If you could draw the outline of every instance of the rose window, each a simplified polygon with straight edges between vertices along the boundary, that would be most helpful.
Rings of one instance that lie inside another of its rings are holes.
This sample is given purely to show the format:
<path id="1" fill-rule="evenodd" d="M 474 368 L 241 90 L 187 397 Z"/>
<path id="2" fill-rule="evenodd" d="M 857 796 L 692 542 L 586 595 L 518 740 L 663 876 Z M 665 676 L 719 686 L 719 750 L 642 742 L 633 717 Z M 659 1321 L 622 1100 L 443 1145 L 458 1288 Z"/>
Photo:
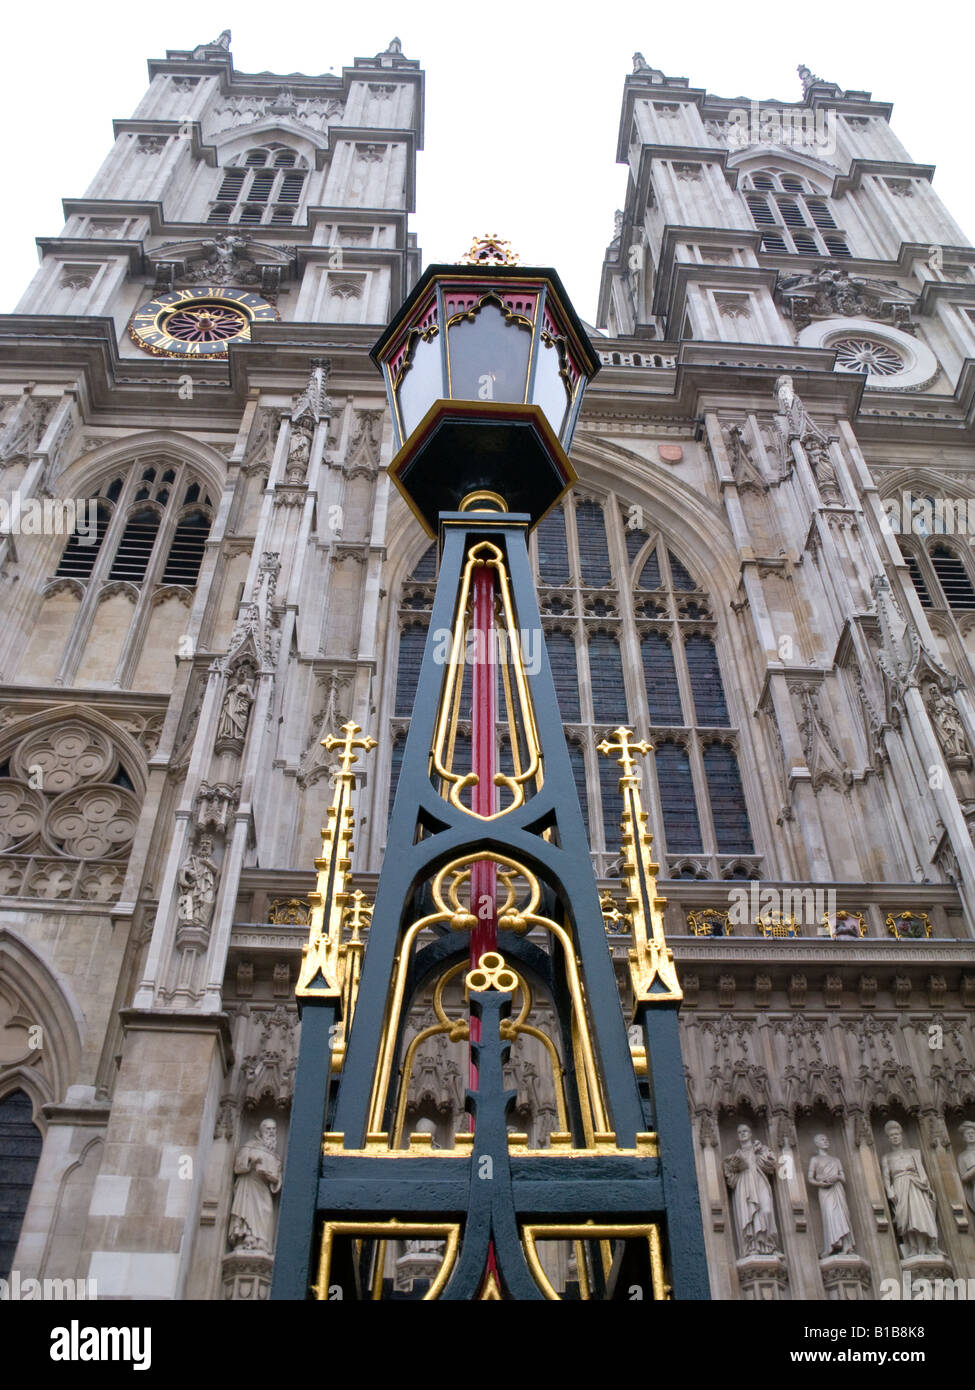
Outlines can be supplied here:
<path id="1" fill-rule="evenodd" d="M 180 308 L 167 317 L 161 327 L 171 337 L 184 342 L 211 343 L 224 341 L 242 334 L 249 327 L 249 319 L 244 312 L 234 307 L 214 302 L 201 302 L 186 308 Z"/>
<path id="2" fill-rule="evenodd" d="M 866 372 L 878 376 L 890 376 L 903 371 L 905 360 L 897 350 L 885 343 L 861 337 L 848 337 L 834 340 L 830 345 L 836 351 L 836 367 L 847 371 Z"/>

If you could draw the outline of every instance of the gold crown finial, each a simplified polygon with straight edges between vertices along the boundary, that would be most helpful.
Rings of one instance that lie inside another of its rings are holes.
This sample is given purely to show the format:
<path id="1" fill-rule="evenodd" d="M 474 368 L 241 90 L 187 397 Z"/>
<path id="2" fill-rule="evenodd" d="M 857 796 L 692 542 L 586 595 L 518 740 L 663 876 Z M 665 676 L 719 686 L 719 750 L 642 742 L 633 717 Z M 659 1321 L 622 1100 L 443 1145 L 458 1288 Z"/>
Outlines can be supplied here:
<path id="1" fill-rule="evenodd" d="M 456 263 L 463 264 L 487 266 L 498 265 L 520 265 L 520 258 L 512 248 L 510 242 L 493 234 L 474 238 L 470 250 Z"/>

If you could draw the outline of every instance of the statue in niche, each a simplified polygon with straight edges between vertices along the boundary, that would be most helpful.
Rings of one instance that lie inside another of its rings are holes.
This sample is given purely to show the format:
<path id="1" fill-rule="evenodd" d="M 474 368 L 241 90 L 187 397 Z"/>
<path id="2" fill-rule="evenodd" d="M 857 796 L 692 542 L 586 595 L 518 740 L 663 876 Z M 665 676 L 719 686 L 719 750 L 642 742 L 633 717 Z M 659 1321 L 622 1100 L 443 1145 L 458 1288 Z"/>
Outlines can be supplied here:
<path id="1" fill-rule="evenodd" d="M 298 428 L 292 435 L 286 469 L 286 481 L 291 484 L 298 484 L 304 481 L 306 477 L 310 457 L 311 439 L 309 434 L 305 430 Z"/>
<path id="2" fill-rule="evenodd" d="M 823 500 L 828 504 L 842 504 L 842 497 L 834 466 L 830 457 L 827 441 L 816 435 L 808 434 L 801 441 L 807 455 Z"/>
<path id="3" fill-rule="evenodd" d="M 969 751 L 963 728 L 955 702 L 949 694 L 942 692 L 933 681 L 927 688 L 927 703 L 943 750 L 947 758 L 967 758 Z"/>
<path id="4" fill-rule="evenodd" d="M 776 1171 L 776 1159 L 771 1150 L 753 1137 L 749 1126 L 742 1124 L 737 1129 L 739 1146 L 735 1153 L 723 1159 L 723 1168 L 726 1182 L 733 1193 L 733 1213 L 744 1255 L 779 1255 L 772 1189 L 768 1176 Z"/>
<path id="5" fill-rule="evenodd" d="M 266 1119 L 260 1123 L 257 1135 L 238 1150 L 233 1167 L 236 1177 L 230 1218 L 229 1241 L 232 1248 L 271 1255 L 274 1239 L 274 1211 L 273 1198 L 280 1190 L 282 1183 L 282 1163 L 277 1154 L 277 1125 L 273 1119 Z"/>
<path id="6" fill-rule="evenodd" d="M 817 1151 L 810 1161 L 807 1178 L 810 1184 L 818 1189 L 820 1209 L 823 1227 L 823 1247 L 821 1259 L 838 1253 L 843 1254 L 854 1252 L 854 1239 L 845 1189 L 845 1175 L 840 1160 L 829 1153 L 829 1138 L 820 1133 L 813 1138 Z"/>
<path id="7" fill-rule="evenodd" d="M 902 1127 L 892 1119 L 884 1127 L 891 1148 L 881 1161 L 885 1190 L 892 1209 L 895 1228 L 900 1242 L 903 1259 L 921 1255 L 939 1255 L 935 1197 L 918 1150 L 905 1148 Z"/>
<path id="8" fill-rule="evenodd" d="M 178 872 L 177 880 L 180 891 L 177 901 L 177 914 L 179 921 L 207 926 L 212 914 L 215 901 L 218 870 L 212 858 L 213 840 L 208 836 L 202 836 L 198 848 L 192 848 Z"/>
<path id="9" fill-rule="evenodd" d="M 462 1082 L 460 1068 L 456 1061 L 448 1057 L 444 1062 L 443 1069 L 444 1089 L 446 1100 L 441 1102 L 441 1109 L 458 1116 L 462 1115 L 464 1110 L 464 1088 Z"/>
<path id="10" fill-rule="evenodd" d="M 966 1146 L 957 1157 L 957 1164 L 960 1177 L 965 1191 L 967 1203 L 971 1211 L 975 1214 L 975 1121 L 965 1121 L 960 1126 L 959 1133 Z"/>
<path id="11" fill-rule="evenodd" d="M 244 742 L 246 733 L 250 709 L 255 697 L 255 690 L 251 671 L 245 668 L 240 671 L 228 687 L 218 723 L 216 739 Z"/>

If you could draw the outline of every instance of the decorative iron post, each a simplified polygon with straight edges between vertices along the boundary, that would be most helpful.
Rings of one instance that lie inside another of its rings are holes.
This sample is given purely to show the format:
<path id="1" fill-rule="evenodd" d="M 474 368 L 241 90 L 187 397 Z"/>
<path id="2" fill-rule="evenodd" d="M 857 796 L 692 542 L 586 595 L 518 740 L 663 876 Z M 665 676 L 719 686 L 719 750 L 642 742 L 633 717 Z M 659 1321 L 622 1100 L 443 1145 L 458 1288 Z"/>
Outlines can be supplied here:
<path id="1" fill-rule="evenodd" d="M 603 751 L 620 753 L 628 911 L 634 926 L 628 965 L 642 1047 L 631 1049 L 542 632 L 527 549 L 528 533 L 576 480 L 567 454 L 584 389 L 599 363 L 554 270 L 522 268 L 491 238 L 475 244 L 465 264 L 429 268 L 372 353 L 386 379 L 397 444 L 390 475 L 442 552 L 433 609 L 364 958 L 351 950 L 348 876 L 352 747 L 370 745 L 349 725 L 319 871 L 311 935 L 298 987 L 303 1032 L 271 1297 L 334 1299 L 701 1299 L 709 1296 L 677 1016 L 681 992 L 665 937 L 632 753 L 648 751 L 622 727 Z M 424 1043 L 466 1053 L 466 1113 L 410 1126 L 410 1089 Z M 527 1134 L 513 1126 L 512 1057 L 530 1045 L 546 1070 L 558 1122 L 546 1134 Z M 431 1024 L 410 1036 L 408 1012 L 418 999 L 432 1000 Z"/>

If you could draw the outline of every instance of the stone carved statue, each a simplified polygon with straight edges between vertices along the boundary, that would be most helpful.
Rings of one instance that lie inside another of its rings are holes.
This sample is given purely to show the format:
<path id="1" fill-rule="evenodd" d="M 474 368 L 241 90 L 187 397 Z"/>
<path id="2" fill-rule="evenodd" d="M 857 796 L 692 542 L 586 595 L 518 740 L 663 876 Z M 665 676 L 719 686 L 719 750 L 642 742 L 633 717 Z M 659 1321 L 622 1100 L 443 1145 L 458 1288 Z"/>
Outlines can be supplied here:
<path id="1" fill-rule="evenodd" d="M 299 429 L 293 432 L 290 443 L 288 460 L 286 468 L 286 481 L 293 484 L 303 482 L 306 477 L 310 456 L 311 440 L 309 435 L 306 431 Z"/>
<path id="2" fill-rule="evenodd" d="M 245 740 L 250 709 L 255 697 L 255 689 L 250 671 L 245 669 L 241 671 L 228 687 L 219 719 L 217 730 L 217 740 L 227 739 L 241 742 Z"/>
<path id="3" fill-rule="evenodd" d="M 967 1203 L 971 1211 L 975 1214 L 975 1121 L 965 1121 L 960 1126 L 959 1133 L 966 1146 L 957 1157 L 957 1164 L 960 1177 L 965 1191 Z"/>
<path id="4" fill-rule="evenodd" d="M 789 437 L 803 439 L 807 434 L 820 435 L 821 433 L 811 420 L 800 397 L 795 390 L 792 377 L 783 375 L 775 381 L 775 391 L 779 406 L 779 411 L 786 419 Z"/>
<path id="5" fill-rule="evenodd" d="M 277 1127 L 274 1119 L 266 1119 L 260 1124 L 257 1136 L 239 1148 L 233 1168 L 236 1176 L 229 1226 L 229 1242 L 232 1248 L 270 1254 L 273 1248 L 275 1227 L 273 1198 L 280 1190 L 282 1183 L 282 1163 L 277 1154 Z"/>
<path id="6" fill-rule="evenodd" d="M 797 68 L 797 72 L 800 78 L 804 98 L 808 95 L 813 86 L 823 84 L 835 87 L 836 84 L 826 82 L 826 80 L 815 74 L 806 65 L 800 64 Z"/>
<path id="7" fill-rule="evenodd" d="M 822 499 L 827 504 L 842 503 L 842 497 L 834 466 L 830 457 L 827 441 L 816 435 L 808 434 L 801 440 L 816 479 Z"/>
<path id="8" fill-rule="evenodd" d="M 726 1181 L 733 1194 L 733 1213 L 743 1255 L 768 1255 L 779 1254 L 772 1189 L 768 1176 L 776 1171 L 776 1159 L 771 1150 L 753 1137 L 749 1126 L 742 1124 L 737 1129 L 739 1146 L 735 1153 L 723 1159 L 723 1168 Z"/>
<path id="9" fill-rule="evenodd" d="M 893 1119 L 884 1128 L 891 1147 L 881 1162 L 885 1190 L 892 1208 L 894 1223 L 904 1259 L 918 1255 L 939 1254 L 935 1197 L 918 1150 L 904 1147 L 903 1130 Z"/>
<path id="10" fill-rule="evenodd" d="M 781 278 L 774 294 L 799 331 L 815 319 L 830 317 L 866 317 L 890 323 L 912 332 L 911 314 L 914 298 L 909 291 L 902 290 L 895 281 L 881 280 L 852 275 L 844 269 L 822 269 L 809 272 L 805 271 Z"/>
<path id="11" fill-rule="evenodd" d="M 927 688 L 927 703 L 943 750 L 947 758 L 963 758 L 970 754 L 964 731 L 955 702 L 949 694 L 943 692 L 933 681 Z"/>
<path id="12" fill-rule="evenodd" d="M 192 848 L 178 871 L 177 881 L 180 892 L 177 902 L 177 915 L 180 922 L 208 926 L 215 902 L 218 870 L 212 858 L 213 842 L 210 836 L 201 836 L 198 848 Z"/>
<path id="13" fill-rule="evenodd" d="M 246 248 L 245 238 L 228 234 L 219 236 L 214 240 L 208 263 L 222 278 L 232 278 L 238 268 L 238 264 Z"/>
<path id="14" fill-rule="evenodd" d="M 810 1161 L 807 1178 L 810 1184 L 818 1189 L 820 1210 L 823 1227 L 823 1247 L 821 1259 L 837 1253 L 851 1253 L 854 1249 L 854 1239 L 845 1189 L 845 1175 L 840 1160 L 829 1153 L 829 1138 L 820 1133 L 813 1138 L 817 1151 Z"/>

